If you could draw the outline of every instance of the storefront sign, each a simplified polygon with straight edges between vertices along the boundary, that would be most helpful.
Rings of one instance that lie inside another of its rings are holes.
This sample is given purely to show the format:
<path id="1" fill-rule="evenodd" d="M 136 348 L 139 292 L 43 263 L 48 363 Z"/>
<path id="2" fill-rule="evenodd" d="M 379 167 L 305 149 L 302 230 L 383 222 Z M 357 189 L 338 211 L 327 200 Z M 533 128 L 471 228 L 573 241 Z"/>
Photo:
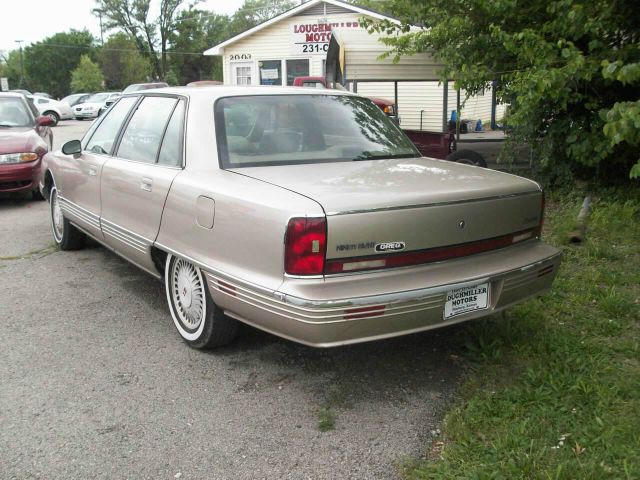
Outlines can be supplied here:
<path id="1" fill-rule="evenodd" d="M 291 34 L 291 53 L 295 55 L 305 54 L 320 55 L 325 55 L 328 50 L 328 47 L 331 36 L 331 32 L 333 28 L 360 28 L 358 21 L 346 21 L 334 22 L 330 21 L 319 21 L 315 23 L 291 24 L 290 28 Z"/>

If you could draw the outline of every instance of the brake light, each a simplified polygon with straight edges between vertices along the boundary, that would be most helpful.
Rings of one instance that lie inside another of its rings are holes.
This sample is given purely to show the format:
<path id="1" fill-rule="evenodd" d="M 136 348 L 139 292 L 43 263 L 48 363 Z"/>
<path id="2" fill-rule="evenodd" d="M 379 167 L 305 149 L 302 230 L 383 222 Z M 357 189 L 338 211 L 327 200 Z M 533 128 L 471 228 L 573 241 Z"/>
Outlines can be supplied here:
<path id="1" fill-rule="evenodd" d="M 287 228 L 285 239 L 285 273 L 293 275 L 322 275 L 324 271 L 327 231 L 325 218 L 313 218 L 300 217 L 290 219 Z"/>

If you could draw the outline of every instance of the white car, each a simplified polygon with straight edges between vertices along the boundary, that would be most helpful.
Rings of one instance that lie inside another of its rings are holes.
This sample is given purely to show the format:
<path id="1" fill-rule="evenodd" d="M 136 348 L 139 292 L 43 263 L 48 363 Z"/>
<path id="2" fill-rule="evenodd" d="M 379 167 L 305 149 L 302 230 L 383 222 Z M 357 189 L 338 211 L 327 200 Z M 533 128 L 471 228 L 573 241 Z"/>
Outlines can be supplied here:
<path id="1" fill-rule="evenodd" d="M 100 92 L 102 93 L 97 93 L 91 96 L 82 103 L 73 107 L 73 114 L 77 120 L 88 119 L 92 119 L 98 117 L 101 111 L 105 110 L 108 102 L 111 98 L 120 96 L 120 92 Z"/>
<path id="2" fill-rule="evenodd" d="M 57 125 L 60 120 L 74 119 L 74 114 L 68 103 L 34 95 L 31 99 L 41 115 L 50 117 L 52 121 L 52 126 Z"/>

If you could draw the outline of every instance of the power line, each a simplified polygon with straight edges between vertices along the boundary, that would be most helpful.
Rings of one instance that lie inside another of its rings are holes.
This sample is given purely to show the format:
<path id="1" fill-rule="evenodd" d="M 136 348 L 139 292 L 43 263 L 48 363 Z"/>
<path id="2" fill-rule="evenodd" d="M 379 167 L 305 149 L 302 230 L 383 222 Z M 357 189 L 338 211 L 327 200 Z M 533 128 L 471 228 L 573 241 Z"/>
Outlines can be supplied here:
<path id="1" fill-rule="evenodd" d="M 133 52 L 142 53 L 138 50 L 134 49 L 126 49 L 110 48 L 87 46 L 80 46 L 72 45 L 54 44 L 49 43 L 45 44 L 39 44 L 34 46 L 40 47 L 53 48 L 82 49 L 86 50 L 95 49 L 99 49 L 102 51 Z M 184 55 L 194 55 L 201 56 L 204 54 L 201 52 L 191 52 L 169 51 L 165 52 L 169 54 Z"/>

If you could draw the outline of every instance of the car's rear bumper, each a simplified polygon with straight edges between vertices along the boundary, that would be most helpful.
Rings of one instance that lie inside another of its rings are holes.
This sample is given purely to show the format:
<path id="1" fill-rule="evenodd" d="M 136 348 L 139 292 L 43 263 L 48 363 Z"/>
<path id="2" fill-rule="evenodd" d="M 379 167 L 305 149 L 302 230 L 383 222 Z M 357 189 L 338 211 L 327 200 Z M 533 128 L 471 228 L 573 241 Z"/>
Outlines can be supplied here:
<path id="1" fill-rule="evenodd" d="M 98 111 L 94 111 L 92 112 L 74 112 L 74 117 L 77 118 L 96 118 L 98 115 Z"/>
<path id="2" fill-rule="evenodd" d="M 17 164 L 8 164 L 0 165 L 0 192 L 16 192 L 34 190 L 37 186 L 37 180 L 41 166 L 41 159 L 32 162 Z"/>
<path id="3" fill-rule="evenodd" d="M 561 258 L 558 250 L 535 239 L 524 244 L 460 259 L 393 271 L 311 280 L 298 280 L 286 283 L 276 292 L 269 292 L 214 272 L 206 272 L 209 288 L 214 300 L 229 316 L 288 339 L 316 347 L 328 347 L 392 337 L 445 326 L 489 315 L 547 290 L 551 285 L 557 273 Z M 444 320 L 443 316 L 446 293 L 453 289 L 489 282 L 489 307 Z"/>

